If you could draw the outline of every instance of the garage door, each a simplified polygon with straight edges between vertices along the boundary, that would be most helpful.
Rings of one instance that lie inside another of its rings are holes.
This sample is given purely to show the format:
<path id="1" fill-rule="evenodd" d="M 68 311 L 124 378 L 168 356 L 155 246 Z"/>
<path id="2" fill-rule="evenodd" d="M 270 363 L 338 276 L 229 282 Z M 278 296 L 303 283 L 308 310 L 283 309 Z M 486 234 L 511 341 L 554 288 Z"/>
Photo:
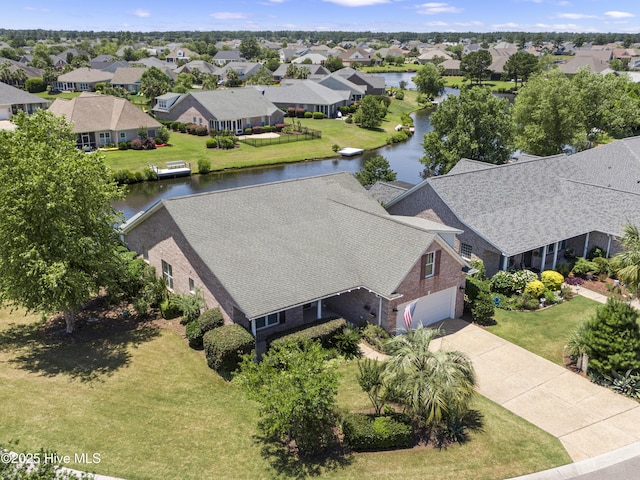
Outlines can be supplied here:
<path id="1" fill-rule="evenodd" d="M 9 107 L 0 106 L 0 120 L 7 120 L 10 118 L 11 112 L 11 108 Z"/>
<path id="2" fill-rule="evenodd" d="M 449 318 L 455 318 L 455 312 L 457 287 L 451 287 L 451 288 L 422 297 L 414 301 L 403 304 L 398 306 L 397 326 L 396 327 L 399 333 L 407 331 L 407 327 L 410 323 L 412 329 L 420 325 L 427 326 L 433 323 Z"/>

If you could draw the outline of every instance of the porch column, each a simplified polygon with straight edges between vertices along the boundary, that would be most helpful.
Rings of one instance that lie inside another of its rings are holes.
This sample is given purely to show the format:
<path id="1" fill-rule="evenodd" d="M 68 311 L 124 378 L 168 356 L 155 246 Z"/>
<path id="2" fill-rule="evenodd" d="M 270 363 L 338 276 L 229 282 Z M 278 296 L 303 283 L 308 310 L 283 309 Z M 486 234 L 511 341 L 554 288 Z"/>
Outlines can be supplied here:
<path id="1" fill-rule="evenodd" d="M 608 240 L 606 254 L 606 258 L 609 258 L 610 254 L 610 250 L 612 237 L 609 233 L 608 236 Z"/>
<path id="2" fill-rule="evenodd" d="M 382 316 L 382 311 L 381 313 L 382 307 L 382 297 L 379 297 L 379 302 L 377 315 L 378 317 L 378 326 L 381 326 Z"/>
<path id="3" fill-rule="evenodd" d="M 251 327 L 252 333 L 254 337 L 255 339 L 256 337 L 256 325 L 255 320 L 250 320 Z"/>
<path id="4" fill-rule="evenodd" d="M 317 305 L 317 318 L 318 320 L 322 318 L 322 300 L 318 300 Z"/>
<path id="5" fill-rule="evenodd" d="M 554 252 L 552 266 L 552 270 L 555 270 L 556 268 L 557 260 L 557 256 L 560 242 L 556 242 L 554 248 Z"/>
<path id="6" fill-rule="evenodd" d="M 588 246 L 590 235 L 590 234 L 588 231 L 586 235 L 585 242 L 583 252 L 583 257 L 586 258 L 587 254 Z"/>
<path id="7" fill-rule="evenodd" d="M 541 261 L 541 266 L 540 270 L 541 272 L 544 271 L 546 262 L 546 258 L 548 251 L 548 245 L 545 245 L 543 248 L 542 256 Z"/>
<path id="8" fill-rule="evenodd" d="M 507 255 L 503 254 L 503 260 L 501 268 L 501 270 L 506 271 L 508 266 L 508 261 L 509 257 Z"/>

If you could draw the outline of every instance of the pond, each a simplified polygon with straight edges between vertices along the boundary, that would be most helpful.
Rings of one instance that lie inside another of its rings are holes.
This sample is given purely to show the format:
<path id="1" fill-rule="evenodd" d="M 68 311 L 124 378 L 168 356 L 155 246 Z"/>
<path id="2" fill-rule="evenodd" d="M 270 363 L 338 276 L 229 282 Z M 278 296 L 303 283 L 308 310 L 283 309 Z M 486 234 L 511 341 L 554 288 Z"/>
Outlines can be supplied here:
<path id="1" fill-rule="evenodd" d="M 274 166 L 240 169 L 176 179 L 142 183 L 129 186 L 125 200 L 115 203 L 114 208 L 122 211 L 127 219 L 141 210 L 146 210 L 158 200 L 197 193 L 226 189 L 344 171 L 354 173 L 362 168 L 366 160 L 378 154 L 384 156 L 389 162 L 393 170 L 397 172 L 397 179 L 416 185 L 423 180 L 421 174 L 424 168 L 419 160 L 423 154 L 422 145 L 423 135 L 432 129 L 429 119 L 431 111 L 421 110 L 412 114 L 416 132 L 407 142 L 383 147 L 356 157 L 348 158 L 342 157 Z M 414 75 L 414 73 L 387 73 L 383 74 L 387 80 L 387 86 Z M 458 90 L 447 88 L 445 94 L 457 94 Z"/>

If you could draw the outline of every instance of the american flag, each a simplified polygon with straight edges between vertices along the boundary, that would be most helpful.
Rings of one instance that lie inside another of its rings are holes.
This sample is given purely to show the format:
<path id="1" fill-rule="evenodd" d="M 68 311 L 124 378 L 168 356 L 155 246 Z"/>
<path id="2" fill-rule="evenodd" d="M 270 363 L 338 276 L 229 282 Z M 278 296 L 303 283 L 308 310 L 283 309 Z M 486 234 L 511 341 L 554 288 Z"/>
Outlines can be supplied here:
<path id="1" fill-rule="evenodd" d="M 417 301 L 414 301 L 406 306 L 404 310 L 404 319 L 407 332 L 408 331 L 410 331 L 413 320 L 413 312 L 414 312 Z"/>

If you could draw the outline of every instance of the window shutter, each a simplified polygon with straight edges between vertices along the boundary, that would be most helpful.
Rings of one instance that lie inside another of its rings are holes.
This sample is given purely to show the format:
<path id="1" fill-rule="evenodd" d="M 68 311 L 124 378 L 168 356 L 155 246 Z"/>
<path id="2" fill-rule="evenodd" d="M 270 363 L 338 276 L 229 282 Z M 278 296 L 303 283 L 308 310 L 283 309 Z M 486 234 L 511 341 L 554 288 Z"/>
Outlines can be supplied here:
<path id="1" fill-rule="evenodd" d="M 440 270 L 440 266 L 441 250 L 436 250 L 434 256 L 434 275 L 438 275 Z"/>
<path id="2" fill-rule="evenodd" d="M 286 319 L 286 311 L 281 311 L 279 317 L 280 324 L 284 324 Z"/>
<path id="3" fill-rule="evenodd" d="M 424 279 L 426 274 L 425 268 L 426 264 L 426 254 L 421 256 L 421 260 L 420 279 Z"/>

